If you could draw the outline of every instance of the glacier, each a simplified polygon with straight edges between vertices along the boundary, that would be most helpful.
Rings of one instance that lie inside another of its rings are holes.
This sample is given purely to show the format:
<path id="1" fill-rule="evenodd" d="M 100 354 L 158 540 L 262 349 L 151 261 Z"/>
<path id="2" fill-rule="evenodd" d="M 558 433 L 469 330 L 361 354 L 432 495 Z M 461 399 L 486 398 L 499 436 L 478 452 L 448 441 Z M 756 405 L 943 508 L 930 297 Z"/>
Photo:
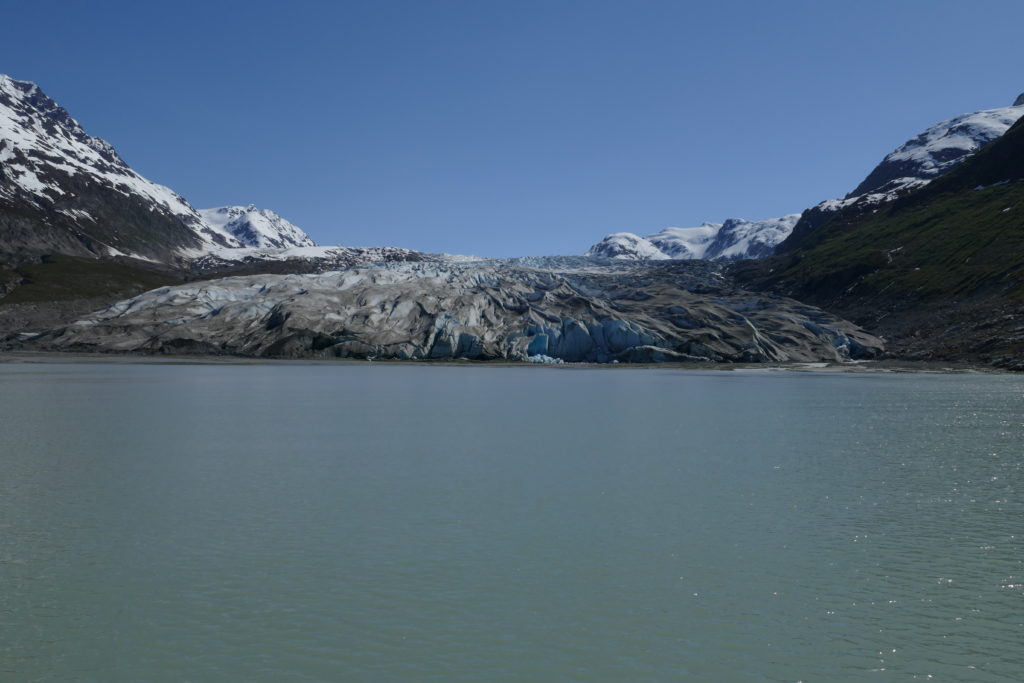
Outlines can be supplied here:
<path id="1" fill-rule="evenodd" d="M 785 297 L 741 291 L 731 284 L 715 263 L 672 261 L 663 265 L 563 258 L 553 259 L 378 263 L 313 274 L 235 276 L 160 288 L 117 303 L 91 315 L 28 340 L 28 348 L 71 351 L 228 354 L 258 357 L 509 360 L 535 362 L 821 362 L 877 357 L 882 351 L 882 341 L 839 318 Z"/>

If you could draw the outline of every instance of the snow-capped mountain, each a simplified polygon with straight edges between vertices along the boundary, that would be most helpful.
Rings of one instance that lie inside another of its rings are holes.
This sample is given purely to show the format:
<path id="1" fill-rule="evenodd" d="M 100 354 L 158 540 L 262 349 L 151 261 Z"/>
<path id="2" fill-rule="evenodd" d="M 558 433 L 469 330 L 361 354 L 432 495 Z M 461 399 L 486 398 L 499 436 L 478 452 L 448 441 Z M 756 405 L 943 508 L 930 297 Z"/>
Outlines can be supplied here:
<path id="1" fill-rule="evenodd" d="M 844 198 L 824 201 L 804 212 L 800 220 L 791 232 L 792 238 L 778 245 L 776 253 L 788 253 L 807 235 L 814 232 L 841 211 L 848 210 L 854 213 L 876 210 L 877 205 L 895 200 L 927 185 L 936 178 L 945 174 L 1003 135 L 1018 120 L 1024 116 L 1024 93 L 1016 98 L 1012 106 L 964 114 L 933 125 L 886 156 L 857 187 Z"/>
<path id="2" fill-rule="evenodd" d="M 735 260 L 766 257 L 772 254 L 776 245 L 782 242 L 791 232 L 802 214 L 794 213 L 780 217 L 755 221 L 747 221 L 735 218 L 726 220 L 714 240 L 709 246 L 705 258 L 716 260 Z"/>
<path id="3" fill-rule="evenodd" d="M 198 210 L 207 225 L 223 234 L 236 240 L 246 247 L 266 248 L 312 247 L 317 245 L 304 231 L 271 210 L 260 209 L 251 204 L 247 206 L 229 206 Z"/>
<path id="4" fill-rule="evenodd" d="M 689 228 L 667 228 L 658 233 L 645 237 L 651 244 L 671 259 L 698 259 L 707 257 L 711 261 L 711 257 L 708 253 L 708 248 L 722 228 L 723 224 L 705 222 L 700 226 Z"/>
<path id="5" fill-rule="evenodd" d="M 101 257 L 128 256 L 167 263 L 198 258 L 215 251 L 253 247 L 303 247 L 315 244 L 303 231 L 271 211 L 247 207 L 226 207 L 199 212 L 175 191 L 147 179 L 128 166 L 108 142 L 89 135 L 65 109 L 43 93 L 36 84 L 0 75 L 0 255 L 15 260 L 48 252 Z"/>
<path id="6" fill-rule="evenodd" d="M 129 167 L 107 141 L 89 135 L 67 111 L 43 93 L 36 84 L 0 75 L 0 200 L 5 208 L 28 210 L 35 215 L 38 236 L 44 249 L 68 246 L 75 252 L 104 256 L 130 255 L 155 260 L 165 260 L 187 252 L 201 252 L 214 247 L 242 246 L 240 242 L 211 230 L 192 206 L 171 189 L 148 180 Z M 31 252 L 33 231 L 24 224 L 17 229 L 18 247 Z"/>
<path id="7" fill-rule="evenodd" d="M 635 260 L 701 259 L 722 261 L 764 257 L 771 254 L 775 246 L 787 237 L 799 219 L 801 214 L 790 214 L 779 218 L 752 221 L 736 218 L 727 219 L 724 223 L 704 223 L 700 226 L 688 228 L 667 228 L 657 233 L 644 237 L 626 232 L 610 234 L 589 249 L 586 255 L 614 259 Z"/>
<path id="8" fill-rule="evenodd" d="M 592 246 L 584 255 L 588 256 L 626 260 L 665 260 L 671 258 L 659 249 L 648 239 L 629 232 L 620 232 L 607 235 L 604 239 Z"/>
<path id="9" fill-rule="evenodd" d="M 891 200 L 922 186 L 945 173 L 1005 133 L 1024 113 L 1024 93 L 1017 98 L 1012 106 L 963 114 L 933 125 L 886 156 L 857 187 L 844 198 L 820 203 L 817 208 L 826 211 L 834 211 L 854 204 L 871 205 Z"/>

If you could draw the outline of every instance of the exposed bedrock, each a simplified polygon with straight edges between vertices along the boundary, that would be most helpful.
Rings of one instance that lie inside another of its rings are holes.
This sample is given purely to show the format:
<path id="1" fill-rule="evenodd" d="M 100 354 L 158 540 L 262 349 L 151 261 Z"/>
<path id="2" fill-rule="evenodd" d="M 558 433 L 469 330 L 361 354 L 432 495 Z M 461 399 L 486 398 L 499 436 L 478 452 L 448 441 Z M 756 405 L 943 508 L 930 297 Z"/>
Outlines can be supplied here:
<path id="1" fill-rule="evenodd" d="M 848 322 L 793 300 L 735 289 L 715 268 L 704 264 L 639 265 L 627 268 L 594 266 L 556 271 L 511 263 L 481 262 L 456 264 L 396 263 L 317 274 L 239 276 L 158 289 L 116 304 L 65 327 L 45 333 L 28 343 L 36 348 L 130 352 L 226 354 L 271 357 L 368 357 L 406 359 L 482 359 L 649 362 L 698 360 L 719 362 L 822 361 L 877 357 L 883 343 Z"/>

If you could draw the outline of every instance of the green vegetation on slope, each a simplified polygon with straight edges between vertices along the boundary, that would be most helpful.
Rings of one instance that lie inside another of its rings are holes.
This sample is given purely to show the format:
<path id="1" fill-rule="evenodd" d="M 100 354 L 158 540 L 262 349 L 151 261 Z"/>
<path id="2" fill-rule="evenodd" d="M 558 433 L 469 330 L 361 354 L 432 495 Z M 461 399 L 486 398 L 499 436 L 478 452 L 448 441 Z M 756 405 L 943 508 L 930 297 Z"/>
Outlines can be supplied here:
<path id="1" fill-rule="evenodd" d="M 772 262 L 773 274 L 769 279 L 806 298 L 831 303 L 882 295 L 886 292 L 921 299 L 966 297 L 981 293 L 997 293 L 1019 300 L 1024 299 L 1024 183 L 1012 183 L 983 189 L 941 194 L 927 202 L 893 207 L 853 220 L 840 220 L 823 226 L 824 236 L 809 248 L 799 249 Z"/>
<path id="2" fill-rule="evenodd" d="M 127 297 L 157 287 L 182 282 L 181 277 L 166 271 L 153 269 L 117 261 L 92 259 L 68 256 L 45 257 L 41 262 L 20 265 L 0 272 L 0 283 L 7 281 L 18 281 L 12 292 L 0 298 L 0 305 L 78 300 L 82 299 Z"/>

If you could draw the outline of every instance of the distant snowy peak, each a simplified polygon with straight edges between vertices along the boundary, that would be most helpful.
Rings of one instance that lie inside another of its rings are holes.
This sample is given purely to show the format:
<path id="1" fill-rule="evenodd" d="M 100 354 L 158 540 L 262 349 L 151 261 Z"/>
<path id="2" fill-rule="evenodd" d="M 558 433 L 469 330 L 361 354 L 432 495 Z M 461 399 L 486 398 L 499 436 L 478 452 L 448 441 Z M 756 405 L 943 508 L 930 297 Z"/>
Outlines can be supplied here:
<path id="1" fill-rule="evenodd" d="M 600 242 L 592 246 L 585 255 L 624 260 L 702 259 L 708 247 L 714 240 L 723 225 L 719 223 L 704 223 L 700 226 L 689 228 L 667 228 L 658 233 L 644 237 L 627 232 L 615 233 L 607 236 Z"/>
<path id="2" fill-rule="evenodd" d="M 670 259 L 701 259 L 706 257 L 709 247 L 722 228 L 723 224 L 705 222 L 699 226 L 688 228 L 666 228 L 658 233 L 646 237 L 646 239 Z"/>
<path id="3" fill-rule="evenodd" d="M 590 248 L 586 255 L 622 260 L 702 259 L 722 261 L 764 257 L 771 254 L 775 246 L 788 236 L 799 219 L 801 214 L 790 214 L 782 217 L 757 221 L 731 218 L 722 223 L 704 223 L 700 226 L 688 228 L 667 228 L 655 234 L 642 237 L 626 232 L 611 234 Z"/>
<path id="4" fill-rule="evenodd" d="M 247 206 L 229 206 L 200 210 L 199 213 L 208 226 L 221 234 L 226 238 L 237 240 L 245 247 L 285 249 L 291 247 L 313 247 L 317 244 L 301 229 L 272 211 L 258 208 L 251 204 Z"/>
<path id="5" fill-rule="evenodd" d="M 776 246 L 789 236 L 802 214 L 794 213 L 780 217 L 754 221 L 733 218 L 726 220 L 713 241 L 709 246 L 704 257 L 711 260 L 736 260 L 767 257 L 772 254 Z"/>
<path id="6" fill-rule="evenodd" d="M 975 112 L 961 115 L 933 125 L 892 152 L 868 175 L 862 183 L 843 199 L 829 200 L 819 205 L 819 210 L 832 211 L 856 204 L 867 205 L 890 201 L 939 177 L 1001 136 L 1024 114 L 1024 93 L 1015 100 L 1013 106 Z"/>
<path id="7" fill-rule="evenodd" d="M 633 260 L 663 260 L 671 258 L 646 238 L 627 232 L 608 234 L 602 241 L 592 246 L 585 255 L 612 259 Z"/>

